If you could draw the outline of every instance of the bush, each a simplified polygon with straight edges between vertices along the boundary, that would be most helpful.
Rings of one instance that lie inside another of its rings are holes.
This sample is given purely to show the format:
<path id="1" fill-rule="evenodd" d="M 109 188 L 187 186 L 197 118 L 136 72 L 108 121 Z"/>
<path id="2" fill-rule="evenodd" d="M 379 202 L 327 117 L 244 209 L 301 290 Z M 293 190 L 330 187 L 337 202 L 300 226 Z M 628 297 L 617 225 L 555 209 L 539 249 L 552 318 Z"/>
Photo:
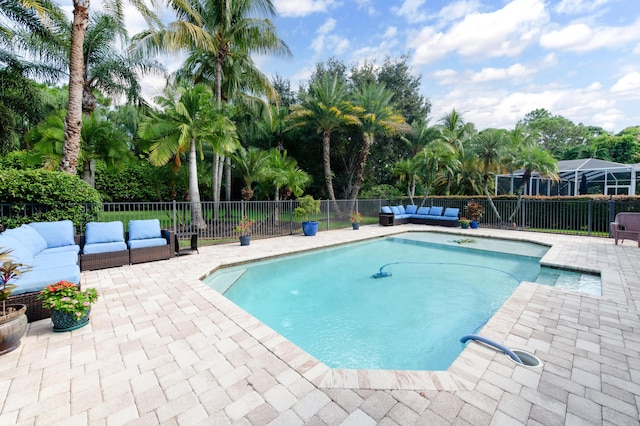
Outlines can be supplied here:
<path id="1" fill-rule="evenodd" d="M 7 204 L 2 206 L 1 216 L 2 224 L 8 228 L 35 221 L 46 221 L 71 220 L 79 230 L 86 222 L 97 219 L 102 203 L 99 193 L 79 178 L 62 172 L 39 170 L 16 170 L 8 169 L 0 171 L 0 203 Z"/>

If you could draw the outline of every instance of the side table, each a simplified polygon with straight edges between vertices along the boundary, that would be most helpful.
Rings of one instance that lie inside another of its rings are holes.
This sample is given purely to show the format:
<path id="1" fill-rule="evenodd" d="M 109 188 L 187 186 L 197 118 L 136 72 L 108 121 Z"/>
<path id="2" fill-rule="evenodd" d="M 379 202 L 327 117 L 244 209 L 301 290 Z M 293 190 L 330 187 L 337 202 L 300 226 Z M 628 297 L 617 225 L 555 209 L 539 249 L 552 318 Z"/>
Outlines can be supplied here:
<path id="1" fill-rule="evenodd" d="M 178 256 L 182 254 L 189 253 L 196 251 L 199 255 L 198 244 L 198 234 L 195 232 L 180 232 L 175 234 L 175 243 L 176 253 Z M 190 246 L 185 247 L 181 247 L 179 243 L 181 238 L 184 239 L 190 239 Z"/>

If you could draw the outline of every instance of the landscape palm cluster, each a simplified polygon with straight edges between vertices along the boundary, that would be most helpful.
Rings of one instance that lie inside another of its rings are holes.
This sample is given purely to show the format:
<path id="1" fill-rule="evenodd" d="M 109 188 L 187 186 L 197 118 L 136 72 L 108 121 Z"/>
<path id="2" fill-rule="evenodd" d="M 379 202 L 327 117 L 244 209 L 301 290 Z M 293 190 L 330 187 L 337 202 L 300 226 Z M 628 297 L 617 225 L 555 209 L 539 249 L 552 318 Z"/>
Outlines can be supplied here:
<path id="1" fill-rule="evenodd" d="M 481 195 L 491 199 L 495 175 L 521 169 L 525 174 L 516 190 L 519 198 L 530 174 L 535 171 L 552 180 L 556 177 L 558 159 L 593 157 L 627 163 L 640 162 L 639 127 L 629 128 L 615 136 L 598 127 L 575 124 L 544 109 L 533 110 L 511 128 L 479 130 L 454 109 L 444 117 L 430 117 L 430 101 L 419 93 L 423 82 L 408 66 L 409 57 L 387 58 L 382 65 L 371 61 L 350 67 L 333 57 L 317 64 L 312 77 L 294 93 L 289 82 L 278 75 L 269 79 L 252 59 L 257 55 L 291 56 L 288 46 L 278 35 L 272 19 L 276 12 L 271 0 L 193 0 L 168 3 L 175 19 L 164 25 L 156 16 L 158 4 L 131 0 L 147 20 L 148 29 L 131 37 L 125 30 L 121 0 L 104 1 L 102 12 L 92 12 L 88 0 L 74 0 L 74 19 L 70 22 L 53 0 L 0 0 L 0 150 L 7 155 L 4 166 L 58 169 L 71 174 L 79 173 L 109 201 L 151 201 L 164 198 L 189 199 L 193 225 L 205 226 L 199 205 L 202 198 L 220 202 L 223 188 L 225 199 L 284 199 L 308 193 L 333 201 L 333 211 L 340 212 L 337 199 L 408 196 L 413 204 L 432 195 Z M 181 52 L 187 57 L 180 69 L 168 76 L 165 91 L 149 105 L 141 96 L 141 80 L 146 74 L 165 73 L 156 55 Z M 153 194 L 117 192 L 116 176 L 134 172 L 154 177 L 160 183 Z M 67 87 L 55 86 L 68 77 Z"/>

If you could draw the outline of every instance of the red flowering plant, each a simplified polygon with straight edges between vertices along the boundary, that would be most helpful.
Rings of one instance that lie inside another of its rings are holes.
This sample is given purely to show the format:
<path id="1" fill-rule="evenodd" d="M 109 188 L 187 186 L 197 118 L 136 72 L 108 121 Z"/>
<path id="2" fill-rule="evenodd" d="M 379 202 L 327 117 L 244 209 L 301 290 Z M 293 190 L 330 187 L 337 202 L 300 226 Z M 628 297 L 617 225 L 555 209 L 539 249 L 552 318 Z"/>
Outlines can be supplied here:
<path id="1" fill-rule="evenodd" d="M 99 298 L 95 288 L 89 288 L 83 291 L 78 288 L 75 284 L 67 281 L 60 281 L 44 288 L 37 297 L 41 300 L 43 308 L 71 313 L 80 318 L 86 314 L 92 304 Z"/>
<path id="2" fill-rule="evenodd" d="M 253 221 L 247 219 L 246 214 L 240 221 L 238 225 L 235 228 L 235 232 L 240 234 L 240 236 L 247 236 L 251 234 L 251 228 L 253 224 Z"/>
<path id="3" fill-rule="evenodd" d="M 362 221 L 363 217 L 361 213 L 357 212 L 352 212 L 350 216 L 350 219 L 351 223 L 359 223 Z"/>

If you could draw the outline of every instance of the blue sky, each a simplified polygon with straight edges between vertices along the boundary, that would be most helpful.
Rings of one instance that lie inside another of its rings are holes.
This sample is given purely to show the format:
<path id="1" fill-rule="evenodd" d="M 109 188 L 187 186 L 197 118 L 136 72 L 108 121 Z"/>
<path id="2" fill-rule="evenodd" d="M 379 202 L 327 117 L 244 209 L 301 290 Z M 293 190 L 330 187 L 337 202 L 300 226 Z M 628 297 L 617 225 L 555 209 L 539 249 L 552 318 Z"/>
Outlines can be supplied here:
<path id="1" fill-rule="evenodd" d="M 527 113 L 537 108 L 545 108 L 576 123 L 600 126 L 615 133 L 628 126 L 640 125 L 640 0 L 469 0 L 453 1 L 431 0 L 272 0 L 278 11 L 275 22 L 279 35 L 293 51 L 292 59 L 256 58 L 262 70 L 270 75 L 278 74 L 290 80 L 293 87 L 306 83 L 317 62 L 336 56 L 348 65 L 370 60 L 382 65 L 384 58 L 409 54 L 412 71 L 422 76 L 421 92 L 432 101 L 432 123 L 454 108 L 479 129 L 490 127 L 511 128 Z M 163 87 L 160 80 L 148 79 L 144 92 L 154 96 Z M 131 34 L 144 27 L 142 22 L 135 12 L 128 15 Z M 180 56 L 162 59 L 170 70 L 176 69 L 180 61 Z"/>

